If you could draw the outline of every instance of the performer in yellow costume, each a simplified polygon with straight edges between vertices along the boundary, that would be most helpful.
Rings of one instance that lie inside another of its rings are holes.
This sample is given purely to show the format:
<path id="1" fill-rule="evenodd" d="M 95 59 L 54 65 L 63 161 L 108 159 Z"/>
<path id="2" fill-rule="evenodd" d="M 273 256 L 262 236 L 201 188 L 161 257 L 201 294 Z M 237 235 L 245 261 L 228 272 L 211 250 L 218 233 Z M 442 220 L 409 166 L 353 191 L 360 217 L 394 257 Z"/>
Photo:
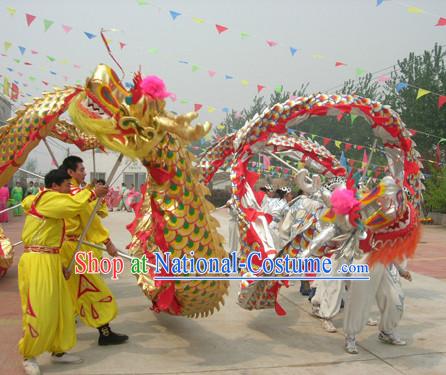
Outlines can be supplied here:
<path id="1" fill-rule="evenodd" d="M 24 358 L 24 364 L 25 373 L 35 375 L 41 373 L 35 357 L 45 352 L 51 352 L 53 362 L 62 363 L 78 363 L 82 361 L 79 357 L 64 353 L 76 345 L 75 323 L 73 317 L 74 312 L 67 285 L 63 275 L 60 253 L 65 233 L 65 225 L 64 218 L 69 218 L 77 215 L 88 206 L 90 201 L 98 196 L 106 196 L 107 188 L 103 186 L 96 187 L 94 192 L 86 189 L 74 196 L 67 194 L 70 190 L 70 176 L 62 170 L 53 170 L 45 176 L 45 189 L 37 194 L 26 197 L 22 204 L 27 214 L 22 234 L 24 246 L 24 253 L 20 259 L 18 267 L 18 279 L 23 318 L 23 336 L 19 343 L 19 349 Z"/>
<path id="2" fill-rule="evenodd" d="M 73 273 L 68 280 L 69 289 L 77 312 L 81 319 L 86 325 L 99 330 L 98 345 L 109 345 L 120 344 L 128 340 L 128 336 L 111 331 L 109 324 L 117 315 L 117 305 L 114 296 L 100 274 L 77 274 Z M 62 260 L 64 267 L 68 266 L 75 253 L 79 238 L 87 224 L 96 202 L 92 202 L 77 215 L 66 220 L 66 239 L 63 245 Z M 112 256 L 117 256 L 117 250 L 109 238 L 109 232 L 102 224 L 99 215 L 103 217 L 109 215 L 104 201 L 86 235 L 86 241 L 106 246 L 107 252 Z M 71 193 L 74 197 L 83 192 L 79 185 L 84 183 L 86 174 L 82 159 L 76 156 L 69 156 L 63 162 L 61 168 L 71 176 Z M 101 251 L 82 245 L 81 251 L 92 251 L 96 258 L 100 259 L 102 255 Z"/>

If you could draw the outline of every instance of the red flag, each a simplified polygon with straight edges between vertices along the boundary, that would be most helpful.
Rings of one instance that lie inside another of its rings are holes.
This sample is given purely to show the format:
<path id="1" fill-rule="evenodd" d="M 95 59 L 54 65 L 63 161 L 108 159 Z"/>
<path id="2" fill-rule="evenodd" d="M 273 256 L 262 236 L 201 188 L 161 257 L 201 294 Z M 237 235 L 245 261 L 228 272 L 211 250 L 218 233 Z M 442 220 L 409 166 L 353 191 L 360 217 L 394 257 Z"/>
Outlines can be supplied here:
<path id="1" fill-rule="evenodd" d="M 335 66 L 336 67 L 345 66 L 346 64 L 342 62 L 336 61 Z"/>
<path id="2" fill-rule="evenodd" d="M 348 162 L 351 167 L 354 167 L 355 161 L 354 159 L 348 159 Z"/>
<path id="3" fill-rule="evenodd" d="M 222 25 L 216 24 L 215 26 L 216 28 L 218 33 L 220 34 L 228 30 L 228 28 Z"/>
<path id="4" fill-rule="evenodd" d="M 123 49 L 126 45 L 126 44 L 122 42 L 118 43 L 120 44 L 120 49 Z"/>
<path id="5" fill-rule="evenodd" d="M 16 101 L 18 100 L 19 94 L 19 86 L 18 88 L 17 84 L 13 83 L 11 87 L 11 97 L 10 95 L 11 100 Z"/>
<path id="6" fill-rule="evenodd" d="M 446 102 L 446 96 L 443 96 L 443 95 L 439 97 L 438 102 L 438 108 L 440 109 Z"/>
<path id="7" fill-rule="evenodd" d="M 258 84 L 257 87 L 258 93 L 262 91 L 265 87 L 265 86 Z"/>
<path id="8" fill-rule="evenodd" d="M 267 46 L 273 47 L 277 45 L 278 43 L 274 41 L 270 40 L 268 40 L 265 42 L 269 45 Z"/>
<path id="9" fill-rule="evenodd" d="M 194 104 L 194 110 L 195 112 L 199 111 L 202 107 L 204 105 L 200 104 L 196 103 L 198 104 Z"/>
<path id="10" fill-rule="evenodd" d="M 348 143 L 345 143 L 345 151 L 347 152 L 352 148 L 352 144 Z"/>
<path id="11" fill-rule="evenodd" d="M 326 146 L 331 142 L 331 139 L 329 138 L 323 138 L 323 145 Z"/>
<path id="12" fill-rule="evenodd" d="M 446 26 L 446 18 L 440 17 L 438 20 L 436 25 L 434 26 Z"/>
<path id="13" fill-rule="evenodd" d="M 36 19 L 36 16 L 29 14 L 25 14 L 26 18 L 27 25 L 30 26 L 32 22 Z"/>
<path id="14" fill-rule="evenodd" d="M 362 150 L 364 147 L 365 146 L 357 145 L 356 148 L 358 150 Z"/>
<path id="15" fill-rule="evenodd" d="M 210 77 L 214 77 L 216 73 L 215 71 L 211 70 L 209 70 L 208 73 Z"/>
<path id="16" fill-rule="evenodd" d="M 365 168 L 368 164 L 368 156 L 366 150 L 364 150 L 363 158 L 362 163 L 362 168 Z"/>

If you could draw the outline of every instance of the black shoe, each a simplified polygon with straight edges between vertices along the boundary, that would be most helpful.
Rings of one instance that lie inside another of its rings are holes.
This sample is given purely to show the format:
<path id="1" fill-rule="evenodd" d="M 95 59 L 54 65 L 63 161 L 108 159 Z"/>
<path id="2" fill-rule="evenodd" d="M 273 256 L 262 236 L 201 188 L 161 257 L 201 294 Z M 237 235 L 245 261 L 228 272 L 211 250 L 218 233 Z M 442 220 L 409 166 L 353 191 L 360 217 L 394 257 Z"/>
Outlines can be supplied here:
<path id="1" fill-rule="evenodd" d="M 118 345 L 123 343 L 127 341 L 128 340 L 128 336 L 123 334 L 119 334 L 112 331 L 111 330 L 108 324 L 105 325 L 98 328 L 100 336 L 99 337 L 98 341 L 98 345 L 102 346 L 111 345 Z"/>

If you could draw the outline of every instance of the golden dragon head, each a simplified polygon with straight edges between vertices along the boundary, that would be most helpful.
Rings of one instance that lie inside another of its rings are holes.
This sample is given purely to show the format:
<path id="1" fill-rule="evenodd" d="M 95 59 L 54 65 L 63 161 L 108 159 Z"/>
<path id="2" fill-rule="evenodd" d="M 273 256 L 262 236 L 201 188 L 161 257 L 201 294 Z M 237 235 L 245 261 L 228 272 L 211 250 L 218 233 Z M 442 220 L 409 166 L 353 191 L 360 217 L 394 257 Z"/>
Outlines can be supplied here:
<path id="1" fill-rule="evenodd" d="M 198 117 L 198 113 L 193 112 L 177 116 L 165 110 L 165 99 L 172 95 L 166 91 L 164 82 L 156 76 L 150 76 L 143 79 L 139 72 L 135 74 L 133 79 L 134 87 L 130 90 L 125 89 L 114 71 L 106 65 L 99 65 L 91 77 L 87 79 L 84 89 L 72 101 L 68 110 L 74 124 L 82 130 L 95 136 L 102 145 L 112 150 L 120 152 L 129 157 L 143 159 L 164 137 L 168 133 L 174 134 L 184 141 L 189 142 L 200 139 L 210 130 L 211 125 L 207 122 L 202 125 L 191 126 L 191 122 Z"/>

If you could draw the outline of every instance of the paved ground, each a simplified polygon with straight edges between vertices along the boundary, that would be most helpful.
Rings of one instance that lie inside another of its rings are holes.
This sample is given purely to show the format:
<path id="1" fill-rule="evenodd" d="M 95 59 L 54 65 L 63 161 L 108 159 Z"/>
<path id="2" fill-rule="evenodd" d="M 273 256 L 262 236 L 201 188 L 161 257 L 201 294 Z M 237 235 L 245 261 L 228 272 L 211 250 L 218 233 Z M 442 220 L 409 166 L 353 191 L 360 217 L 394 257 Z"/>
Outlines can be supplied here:
<path id="1" fill-rule="evenodd" d="M 113 324 L 115 331 L 128 333 L 131 338 L 129 343 L 120 347 L 101 348 L 96 345 L 97 332 L 79 324 L 78 333 L 78 346 L 73 350 L 84 358 L 83 365 L 63 366 L 50 365 L 47 355 L 39 359 L 44 373 L 59 374 L 222 374 L 377 374 L 446 374 L 446 283 L 446 227 L 426 226 L 421 244 L 416 257 L 411 263 L 411 269 L 417 272 L 412 283 L 404 282 L 406 293 L 406 311 L 400 327 L 401 334 L 409 340 L 408 347 L 393 347 L 379 343 L 376 338 L 376 327 L 367 327 L 359 337 L 360 354 L 355 356 L 344 353 L 342 332 L 330 335 L 321 329 L 319 322 L 308 314 L 309 304 L 303 297 L 299 296 L 297 286 L 282 291 L 280 300 L 287 313 L 286 317 L 278 317 L 272 311 L 250 312 L 241 309 L 235 304 L 237 284 L 233 284 L 225 306 L 210 318 L 193 320 L 185 318 L 154 314 L 149 309 L 149 303 L 135 285 L 133 277 L 128 273 L 115 282 L 109 282 L 119 301 L 120 315 Z M 20 336 L 20 309 L 16 278 L 17 255 L 14 266 L 0 283 L 0 374 L 22 374 L 20 359 L 15 346 Z M 129 238 L 123 226 L 131 220 L 130 214 L 112 213 L 107 222 L 116 242 L 123 248 Z M 21 222 L 15 220 L 4 227 L 14 241 L 19 237 Z M 226 217 L 221 211 L 217 215 L 221 221 L 224 235 Z M 342 327 L 342 314 L 335 321 L 335 326 Z"/>

